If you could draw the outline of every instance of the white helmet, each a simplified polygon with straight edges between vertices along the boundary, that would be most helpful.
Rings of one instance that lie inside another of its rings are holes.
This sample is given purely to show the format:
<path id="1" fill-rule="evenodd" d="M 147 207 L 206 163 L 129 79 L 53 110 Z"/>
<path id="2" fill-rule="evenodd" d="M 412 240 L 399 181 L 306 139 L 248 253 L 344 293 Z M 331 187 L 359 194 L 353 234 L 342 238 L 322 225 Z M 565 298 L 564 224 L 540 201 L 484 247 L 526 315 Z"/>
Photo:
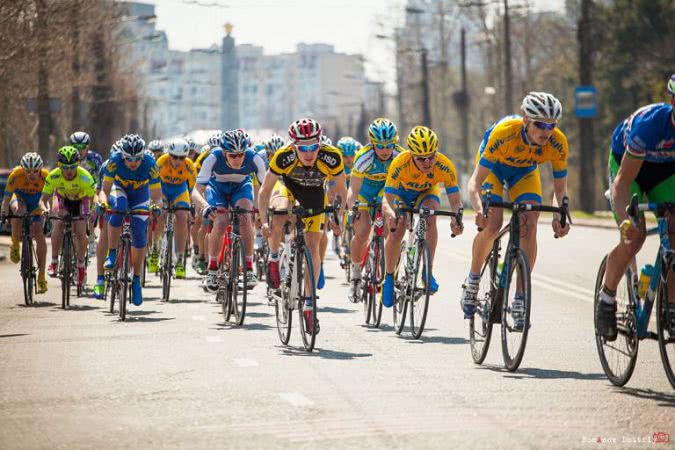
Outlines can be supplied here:
<path id="1" fill-rule="evenodd" d="M 521 107 L 523 114 L 528 117 L 533 119 L 554 120 L 559 120 L 562 115 L 562 106 L 558 99 L 549 93 L 541 92 L 530 92 L 523 100 Z"/>
<path id="2" fill-rule="evenodd" d="M 21 167 L 22 167 L 26 170 L 30 170 L 39 169 L 43 167 L 43 161 L 40 155 L 34 152 L 30 152 L 25 154 L 22 158 L 20 162 Z"/>
<path id="3" fill-rule="evenodd" d="M 148 145 L 148 149 L 151 151 L 155 152 L 156 151 L 163 151 L 163 146 L 160 140 L 152 140 Z"/>
<path id="4" fill-rule="evenodd" d="M 185 139 L 176 139 L 170 143 L 168 149 L 168 153 L 173 156 L 180 157 L 185 157 L 188 155 L 190 147 L 188 143 Z"/>

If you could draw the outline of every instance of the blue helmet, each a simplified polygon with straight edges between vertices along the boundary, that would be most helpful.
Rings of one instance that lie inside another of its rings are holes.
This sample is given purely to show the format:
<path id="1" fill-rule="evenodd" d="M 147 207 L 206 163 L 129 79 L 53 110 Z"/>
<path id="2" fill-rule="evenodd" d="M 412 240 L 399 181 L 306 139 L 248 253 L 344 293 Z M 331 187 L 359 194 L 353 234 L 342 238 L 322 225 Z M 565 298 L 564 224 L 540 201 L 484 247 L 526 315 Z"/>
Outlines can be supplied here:
<path id="1" fill-rule="evenodd" d="M 134 158 L 138 157 L 138 155 L 143 153 L 145 149 L 145 143 L 143 139 L 138 135 L 134 134 L 126 134 L 121 140 L 120 145 L 122 153 L 125 158 Z"/>
<path id="2" fill-rule="evenodd" d="M 393 122 L 385 118 L 377 118 L 370 125 L 368 131 L 369 138 L 372 143 L 380 143 L 384 144 L 389 143 L 398 143 L 399 139 L 397 129 Z"/>
<path id="3" fill-rule="evenodd" d="M 337 147 L 341 149 L 342 155 L 347 157 L 354 156 L 358 150 L 363 146 L 351 137 L 341 137 L 337 143 Z"/>
<path id="4" fill-rule="evenodd" d="M 225 132 L 222 137 L 220 143 L 220 147 L 224 149 L 226 152 L 233 153 L 241 153 L 247 150 L 251 145 L 251 140 L 249 135 L 242 128 Z"/>

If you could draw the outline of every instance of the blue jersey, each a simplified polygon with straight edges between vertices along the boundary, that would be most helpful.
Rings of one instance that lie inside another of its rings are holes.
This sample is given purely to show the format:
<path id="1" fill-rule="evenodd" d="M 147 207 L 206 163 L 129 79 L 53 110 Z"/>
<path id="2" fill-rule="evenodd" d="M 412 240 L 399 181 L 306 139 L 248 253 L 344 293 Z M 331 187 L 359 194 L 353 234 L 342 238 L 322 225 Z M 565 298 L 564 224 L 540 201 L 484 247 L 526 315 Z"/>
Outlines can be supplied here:
<path id="1" fill-rule="evenodd" d="M 623 157 L 624 152 L 628 152 L 631 156 L 655 163 L 670 163 L 675 162 L 675 121 L 672 105 L 664 103 L 658 103 L 645 106 L 637 110 L 629 117 L 617 125 L 612 136 L 612 151 L 619 160 Z"/>
<path id="2" fill-rule="evenodd" d="M 369 190 L 379 191 L 384 187 L 389 167 L 394 158 L 398 156 L 404 150 L 397 145 L 394 149 L 390 158 L 385 161 L 380 160 L 371 144 L 368 144 L 357 152 L 354 160 L 353 171 L 350 171 L 353 178 L 363 178 L 362 190 L 365 188 Z"/>
<path id="3" fill-rule="evenodd" d="M 252 149 L 246 149 L 244 156 L 244 160 L 241 167 L 237 169 L 232 168 L 227 162 L 226 157 L 222 148 L 215 148 L 204 160 L 197 178 L 197 183 L 203 185 L 211 183 L 220 184 L 240 185 L 251 181 L 251 174 L 254 174 L 261 184 L 266 172 L 265 161 Z"/>
<path id="4" fill-rule="evenodd" d="M 80 165 L 90 173 L 98 186 L 100 179 L 100 171 L 103 164 L 103 158 L 98 152 L 88 151 L 87 155 L 84 161 L 81 161 Z"/>
<path id="5" fill-rule="evenodd" d="M 267 158 L 267 153 L 265 149 L 257 151 L 257 155 L 261 157 L 263 159 L 265 166 L 266 169 L 270 168 L 269 167 L 269 162 Z"/>
<path id="6" fill-rule="evenodd" d="M 158 189 L 160 188 L 159 172 L 154 157 L 148 154 L 144 154 L 139 168 L 133 171 L 126 166 L 122 153 L 120 152 L 112 155 L 107 162 L 103 177 L 104 181 L 113 181 L 114 184 L 126 190 L 135 190 L 143 188 Z"/>

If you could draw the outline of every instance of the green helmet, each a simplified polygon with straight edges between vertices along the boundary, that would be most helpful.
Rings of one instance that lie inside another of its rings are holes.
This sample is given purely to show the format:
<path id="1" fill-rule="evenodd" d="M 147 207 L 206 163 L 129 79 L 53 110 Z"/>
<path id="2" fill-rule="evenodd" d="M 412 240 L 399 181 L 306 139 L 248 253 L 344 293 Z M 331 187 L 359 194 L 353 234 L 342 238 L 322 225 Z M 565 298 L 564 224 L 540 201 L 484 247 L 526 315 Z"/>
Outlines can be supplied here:
<path id="1" fill-rule="evenodd" d="M 62 147 L 57 151 L 58 155 L 58 162 L 59 166 L 64 165 L 70 165 L 79 163 L 80 159 L 80 155 L 78 150 L 73 146 L 68 145 Z"/>

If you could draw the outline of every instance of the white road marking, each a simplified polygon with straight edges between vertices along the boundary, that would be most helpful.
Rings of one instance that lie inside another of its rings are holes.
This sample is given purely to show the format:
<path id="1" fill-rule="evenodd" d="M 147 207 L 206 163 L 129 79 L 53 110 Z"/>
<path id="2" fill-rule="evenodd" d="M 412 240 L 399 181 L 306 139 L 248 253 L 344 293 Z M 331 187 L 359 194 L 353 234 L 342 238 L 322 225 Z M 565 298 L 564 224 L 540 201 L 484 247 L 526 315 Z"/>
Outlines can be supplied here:
<path id="1" fill-rule="evenodd" d="M 304 407 L 305 406 L 312 406 L 314 403 L 308 398 L 302 394 L 297 392 L 290 392 L 288 393 L 282 393 L 278 394 L 281 398 L 289 403 L 294 406 Z"/>

